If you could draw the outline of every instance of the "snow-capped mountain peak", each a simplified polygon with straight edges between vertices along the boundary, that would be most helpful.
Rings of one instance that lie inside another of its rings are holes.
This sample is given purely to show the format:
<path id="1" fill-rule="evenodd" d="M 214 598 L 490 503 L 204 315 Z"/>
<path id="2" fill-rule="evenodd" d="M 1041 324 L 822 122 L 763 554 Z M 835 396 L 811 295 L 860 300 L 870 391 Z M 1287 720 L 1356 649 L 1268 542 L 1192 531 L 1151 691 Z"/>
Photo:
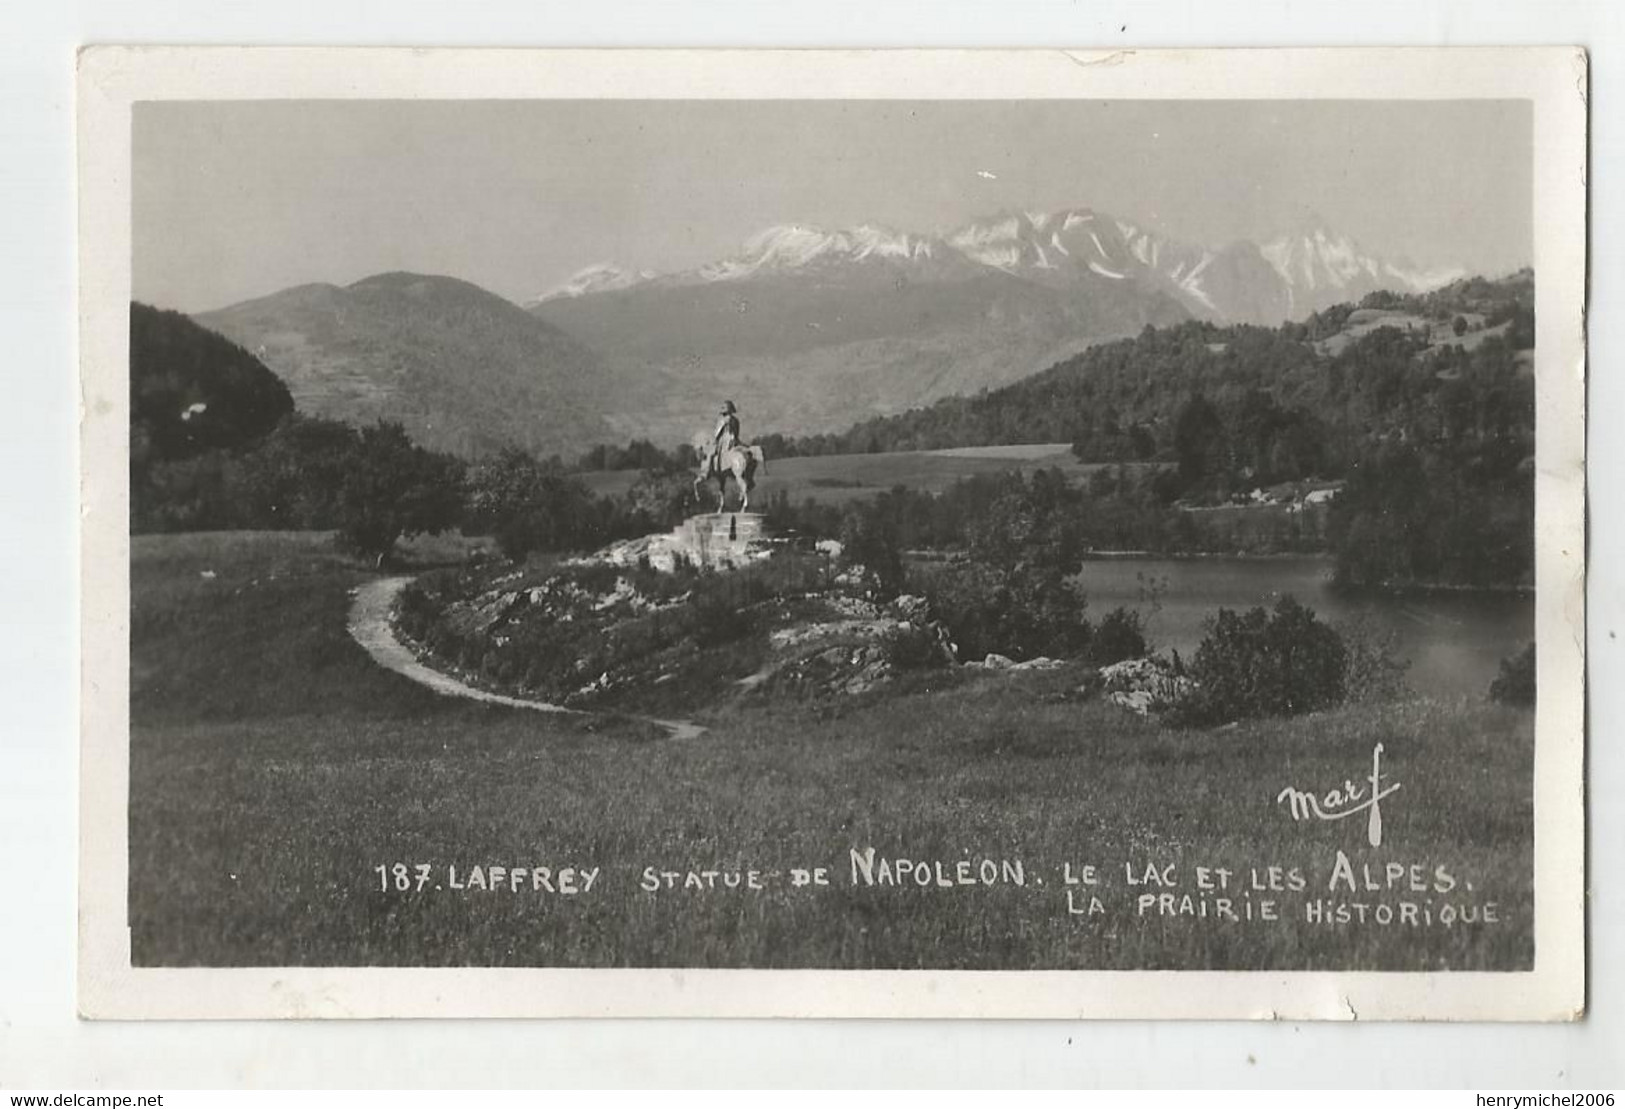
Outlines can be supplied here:
<path id="1" fill-rule="evenodd" d="M 949 244 L 977 262 L 1015 274 L 1055 284 L 1101 278 L 1115 282 L 1134 282 L 1167 292 L 1201 315 L 1224 315 L 1205 283 L 1207 270 L 1215 255 L 1207 249 L 1180 243 L 1134 223 L 1085 208 L 1071 208 L 1049 213 L 1025 212 L 972 222 L 948 235 Z"/>
<path id="2" fill-rule="evenodd" d="M 595 293 L 614 291 L 626 288 L 654 279 L 657 275 L 649 270 L 629 271 L 608 263 L 599 263 L 580 270 L 565 282 L 538 295 L 532 303 L 542 303 L 552 299 L 581 297 Z"/>
<path id="3" fill-rule="evenodd" d="M 873 257 L 911 259 L 931 258 L 937 256 L 939 244 L 937 240 L 909 233 L 896 232 L 886 228 L 865 224 L 853 229 L 848 233 L 851 239 L 854 255 L 859 258 Z"/>
<path id="4" fill-rule="evenodd" d="M 1060 270 L 1068 265 L 1085 266 L 1091 261 L 1108 263 L 1113 259 L 1097 236 L 1091 236 L 1094 213 L 1084 210 L 1063 210 L 1055 212 L 1024 211 L 971 222 L 950 233 L 946 243 L 975 262 L 1010 272 L 1032 269 L 1050 271 Z"/>
<path id="5" fill-rule="evenodd" d="M 873 259 L 916 260 L 933 258 L 939 253 L 940 242 L 926 237 L 867 224 L 848 229 L 832 231 L 806 224 L 785 224 L 767 228 L 746 241 L 740 254 L 702 268 L 699 275 L 708 280 L 734 280 L 764 272 L 796 270 L 825 261 L 861 261 Z"/>
<path id="6" fill-rule="evenodd" d="M 1380 259 L 1309 211 L 1262 246 L 1240 241 L 1219 249 L 1182 241 L 1133 221 L 1080 207 L 1051 211 L 1008 211 L 972 221 L 940 236 L 904 232 L 871 223 L 833 230 L 806 223 L 775 224 L 748 238 L 737 253 L 688 271 L 658 277 L 658 285 L 682 286 L 802 274 L 824 281 L 877 266 L 908 268 L 916 280 L 955 280 L 991 269 L 1074 296 L 1090 297 L 1110 286 L 1132 286 L 1176 300 L 1197 317 L 1272 324 L 1384 289 L 1407 293 L 1429 291 L 1463 275 L 1459 267 L 1424 269 L 1405 260 Z M 575 298 L 624 289 L 655 280 L 656 275 L 597 264 L 537 300 Z"/>
<path id="7" fill-rule="evenodd" d="M 1425 293 L 1463 275 L 1460 267 L 1441 267 L 1429 271 L 1385 261 L 1365 252 L 1352 237 L 1331 230 L 1318 220 L 1270 240 L 1258 249 L 1292 293 L 1294 302 L 1303 303 L 1305 293 L 1331 295 L 1347 290 L 1368 291 L 1375 286 L 1400 292 Z"/>

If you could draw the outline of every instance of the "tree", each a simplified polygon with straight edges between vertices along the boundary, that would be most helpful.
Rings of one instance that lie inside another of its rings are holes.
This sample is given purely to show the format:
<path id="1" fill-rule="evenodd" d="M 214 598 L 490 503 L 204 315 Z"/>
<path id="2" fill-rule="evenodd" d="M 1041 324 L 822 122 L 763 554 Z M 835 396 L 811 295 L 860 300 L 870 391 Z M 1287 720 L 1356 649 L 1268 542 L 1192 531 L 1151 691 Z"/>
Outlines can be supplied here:
<path id="1" fill-rule="evenodd" d="M 1134 458 L 1141 461 L 1151 459 L 1155 454 L 1158 447 L 1149 429 L 1144 424 L 1136 423 L 1129 428 L 1130 447 Z"/>
<path id="2" fill-rule="evenodd" d="M 1429 578 L 1430 537 L 1436 525 L 1435 502 L 1422 453 L 1410 446 L 1396 446 L 1373 452 L 1355 463 L 1341 495 L 1333 502 L 1328 521 L 1328 538 L 1337 560 L 1335 574 L 1342 585 L 1373 587 Z"/>
<path id="3" fill-rule="evenodd" d="M 541 462 L 522 450 L 509 448 L 476 466 L 468 478 L 468 521 L 470 528 L 493 535 L 506 558 L 519 562 L 533 551 L 566 549 L 600 538 L 598 510 L 586 485 L 550 462 Z"/>
<path id="4" fill-rule="evenodd" d="M 634 525 L 643 531 L 666 528 L 676 525 L 692 509 L 695 492 L 691 476 L 685 471 L 673 471 L 669 469 L 646 469 L 625 494 L 625 504 Z"/>
<path id="5" fill-rule="evenodd" d="M 462 507 L 463 464 L 457 459 L 414 445 L 401 424 L 383 421 L 361 430 L 338 488 L 339 544 L 383 566 L 398 539 L 419 534 L 437 534 L 458 524 Z"/>
<path id="6" fill-rule="evenodd" d="M 1001 480 L 993 500 L 966 522 L 969 562 L 936 574 L 932 582 L 931 600 L 934 613 L 945 624 L 962 651 L 971 656 L 996 652 L 1018 658 L 1079 655 L 1089 646 L 1092 630 L 1085 617 L 1087 600 L 1071 581 L 1081 568 L 1082 554 L 1074 492 L 1060 477 L 1040 471 L 1028 484 L 1018 475 Z"/>
<path id="7" fill-rule="evenodd" d="M 1192 670 L 1198 686 L 1179 709 L 1179 717 L 1189 724 L 1217 724 L 1255 716 L 1282 716 L 1318 710 L 1340 703 L 1345 697 L 1346 648 L 1336 630 L 1318 621 L 1314 613 L 1289 595 L 1282 597 L 1272 613 L 1259 606 L 1241 614 L 1222 608 L 1208 624 L 1207 633 L 1196 653 Z"/>
<path id="8" fill-rule="evenodd" d="M 1499 676 L 1490 684 L 1489 696 L 1492 700 L 1512 705 L 1533 706 L 1536 702 L 1536 644 L 1532 641 L 1518 654 L 1501 660 Z"/>
<path id="9" fill-rule="evenodd" d="M 1147 654 L 1148 646 L 1145 636 L 1145 623 L 1140 613 L 1120 606 L 1106 615 L 1094 630 L 1089 649 L 1090 660 L 1097 666 L 1106 666 L 1126 659 L 1141 658 Z"/>
<path id="10" fill-rule="evenodd" d="M 1179 476 L 1187 488 L 1218 471 L 1222 463 L 1224 440 L 1224 427 L 1217 409 L 1200 392 L 1190 398 L 1180 410 L 1175 423 L 1174 444 L 1178 465 Z"/>
<path id="11" fill-rule="evenodd" d="M 1508 334 L 1508 342 L 1514 350 L 1522 350 L 1533 349 L 1535 345 L 1535 320 L 1533 307 L 1520 304 L 1515 308 Z"/>
<path id="12" fill-rule="evenodd" d="M 895 520 L 873 505 L 854 504 L 848 508 L 842 518 L 839 538 L 842 545 L 842 561 L 850 566 L 861 567 L 865 580 L 878 596 L 884 599 L 894 598 L 905 589 L 905 569 Z"/>
<path id="13" fill-rule="evenodd" d="M 215 450 L 189 457 L 153 462 L 146 467 L 140 485 L 133 490 L 131 513 L 131 530 L 163 532 L 215 530 L 234 526 L 238 521 L 232 517 L 234 502 L 230 494 L 231 460 L 225 451 Z"/>
<path id="14" fill-rule="evenodd" d="M 340 421 L 294 415 L 283 421 L 274 432 L 238 461 L 234 486 L 234 506 L 243 522 L 250 526 L 307 529 L 332 529 L 340 524 L 339 501 L 347 472 L 361 445 L 358 430 Z"/>

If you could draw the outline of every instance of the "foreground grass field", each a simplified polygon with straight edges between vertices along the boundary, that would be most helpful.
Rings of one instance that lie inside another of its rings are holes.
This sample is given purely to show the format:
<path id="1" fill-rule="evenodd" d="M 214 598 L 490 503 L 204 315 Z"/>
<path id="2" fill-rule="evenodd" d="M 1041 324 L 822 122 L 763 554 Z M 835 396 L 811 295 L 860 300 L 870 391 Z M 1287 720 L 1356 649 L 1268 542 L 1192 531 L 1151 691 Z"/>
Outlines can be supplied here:
<path id="1" fill-rule="evenodd" d="M 349 590 L 368 576 L 309 535 L 139 537 L 133 551 L 130 921 L 137 965 L 479 965 L 1031 968 L 1515 969 L 1531 963 L 1531 714 L 1478 703 L 1417 701 L 1202 732 L 1175 733 L 1070 693 L 1076 675 L 987 673 L 904 694 L 835 706 L 794 703 L 718 706 L 703 738 L 676 743 L 642 724 L 540 714 L 441 697 L 377 667 L 344 630 Z M 1369 774 L 1374 743 L 1382 742 L 1384 783 L 1403 787 L 1383 801 L 1383 847 L 1366 846 L 1366 819 L 1297 823 L 1275 797 L 1288 784 L 1320 793 Z M 823 867 L 827 884 L 794 885 L 793 870 Z M 853 851 L 880 877 L 868 885 Z"/>

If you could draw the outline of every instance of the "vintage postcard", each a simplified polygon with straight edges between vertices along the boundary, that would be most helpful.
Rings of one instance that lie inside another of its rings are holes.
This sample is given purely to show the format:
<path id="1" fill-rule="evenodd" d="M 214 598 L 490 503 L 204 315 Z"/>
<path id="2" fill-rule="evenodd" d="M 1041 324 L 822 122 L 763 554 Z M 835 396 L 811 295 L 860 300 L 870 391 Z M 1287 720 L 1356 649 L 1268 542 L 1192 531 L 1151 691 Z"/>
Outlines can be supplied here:
<path id="1" fill-rule="evenodd" d="M 88 1017 L 674 1016 L 1565 1020 L 1584 1013 L 1584 357 L 1587 62 L 1578 49 L 1179 51 L 551 51 L 94 47 L 79 58 L 84 527 L 81 1010 Z"/>

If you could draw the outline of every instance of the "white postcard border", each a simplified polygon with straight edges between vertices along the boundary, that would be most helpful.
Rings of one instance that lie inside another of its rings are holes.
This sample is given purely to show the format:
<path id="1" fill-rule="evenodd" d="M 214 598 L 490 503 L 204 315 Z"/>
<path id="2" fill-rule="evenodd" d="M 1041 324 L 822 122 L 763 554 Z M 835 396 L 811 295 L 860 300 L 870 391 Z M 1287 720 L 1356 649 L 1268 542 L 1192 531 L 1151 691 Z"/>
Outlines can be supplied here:
<path id="1" fill-rule="evenodd" d="M 894 51 L 385 49 L 364 48 L 98 47 L 80 54 L 79 109 L 82 538 L 80 1012 L 94 1018 L 662 1016 L 1562 1020 L 1583 1012 L 1585 971 L 1584 824 L 1584 315 L 1586 280 L 1586 60 L 1582 51 L 1563 47 L 1163 51 L 958 50 Z M 1537 636 L 1539 659 L 1535 779 L 1535 967 L 1526 973 L 1365 973 L 1273 972 L 425 969 L 367 968 L 151 969 L 130 966 L 126 895 L 129 766 L 128 307 L 130 296 L 130 106 L 141 99 L 379 99 L 399 97 L 447 99 L 557 98 L 914 99 L 1528 99 L 1534 103 L 1535 268 L 1537 273 Z"/>

